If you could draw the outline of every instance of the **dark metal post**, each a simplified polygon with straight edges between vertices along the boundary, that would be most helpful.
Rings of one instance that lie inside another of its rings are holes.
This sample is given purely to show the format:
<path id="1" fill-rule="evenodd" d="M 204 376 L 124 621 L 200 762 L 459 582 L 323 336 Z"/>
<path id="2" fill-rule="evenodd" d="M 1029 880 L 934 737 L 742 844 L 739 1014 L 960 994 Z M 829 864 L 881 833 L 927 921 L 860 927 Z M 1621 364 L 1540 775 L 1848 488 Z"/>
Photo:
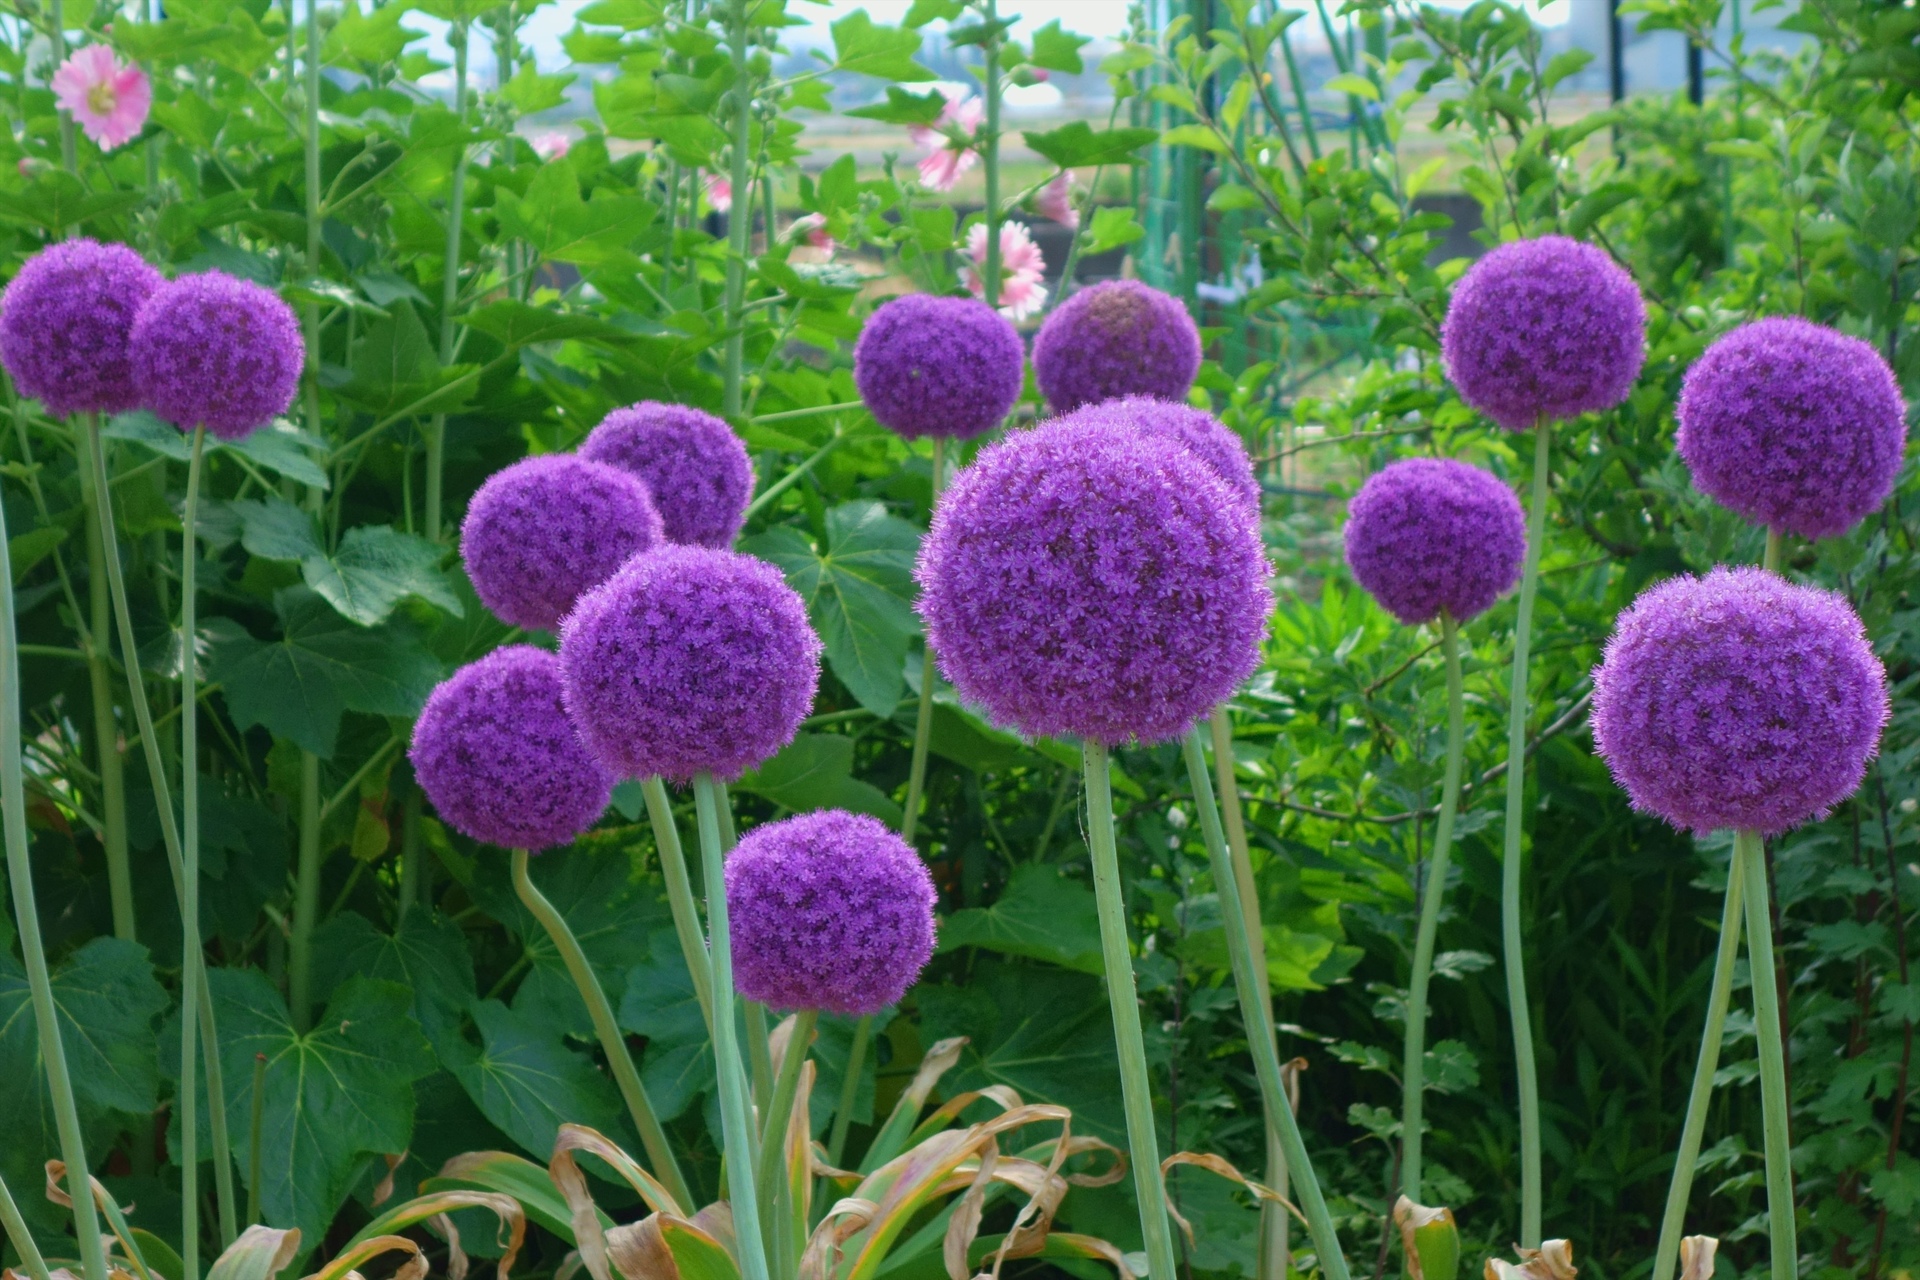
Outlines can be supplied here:
<path id="1" fill-rule="evenodd" d="M 1687 56 L 1688 101 L 1697 106 L 1702 105 L 1704 98 L 1704 60 L 1701 46 L 1689 39 L 1686 46 Z"/>
<path id="2" fill-rule="evenodd" d="M 1624 61 L 1624 33 L 1619 11 L 1620 0 L 1608 0 L 1608 40 L 1610 97 L 1617 104 L 1625 98 L 1626 72 Z"/>

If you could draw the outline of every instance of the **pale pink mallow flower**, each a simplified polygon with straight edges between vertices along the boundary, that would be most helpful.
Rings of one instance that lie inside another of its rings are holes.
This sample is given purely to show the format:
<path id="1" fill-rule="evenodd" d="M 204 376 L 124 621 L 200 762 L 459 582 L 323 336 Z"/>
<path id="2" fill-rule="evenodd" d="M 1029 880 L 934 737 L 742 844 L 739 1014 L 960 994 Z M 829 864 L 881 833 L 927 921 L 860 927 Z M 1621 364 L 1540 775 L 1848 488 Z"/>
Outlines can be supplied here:
<path id="1" fill-rule="evenodd" d="M 941 87 L 940 91 L 948 101 L 934 125 L 913 126 L 909 131 L 910 141 L 930 151 L 918 165 L 920 184 L 930 190 L 943 192 L 951 190 L 961 176 L 978 162 L 979 152 L 973 147 L 986 112 L 980 97 L 953 88 Z"/>
<path id="2" fill-rule="evenodd" d="M 837 242 L 828 231 L 825 217 L 818 213 L 809 213 L 796 219 L 788 228 L 789 238 L 799 241 L 830 259 L 838 248 Z"/>
<path id="3" fill-rule="evenodd" d="M 1000 226 L 1001 284 L 997 305 L 1000 313 L 1017 322 L 1038 313 L 1046 303 L 1049 291 L 1043 283 L 1045 264 L 1042 253 L 1022 223 L 1008 221 Z M 967 249 L 974 266 L 963 273 L 970 292 L 976 297 L 985 297 L 984 272 L 987 242 L 987 230 L 984 222 L 973 226 L 969 231 Z"/>
<path id="4" fill-rule="evenodd" d="M 1070 229 L 1077 229 L 1080 221 L 1078 210 L 1073 200 L 1074 180 L 1072 170 L 1063 170 L 1040 192 L 1035 201 L 1035 207 L 1043 216 Z"/>
<path id="5" fill-rule="evenodd" d="M 704 185 L 704 192 L 709 205 L 714 212 L 725 214 L 730 211 L 733 200 L 732 184 L 729 179 L 717 174 L 707 176 Z"/>
<path id="6" fill-rule="evenodd" d="M 532 138 L 530 145 L 540 158 L 547 161 L 557 160 L 565 157 L 570 150 L 571 140 L 565 133 L 551 132 Z"/>
<path id="7" fill-rule="evenodd" d="M 135 64 L 120 63 L 109 46 L 94 44 L 78 49 L 55 72 L 50 83 L 60 108 L 73 116 L 91 141 L 107 151 L 124 144 L 142 132 L 152 104 L 152 88 L 148 76 Z"/>

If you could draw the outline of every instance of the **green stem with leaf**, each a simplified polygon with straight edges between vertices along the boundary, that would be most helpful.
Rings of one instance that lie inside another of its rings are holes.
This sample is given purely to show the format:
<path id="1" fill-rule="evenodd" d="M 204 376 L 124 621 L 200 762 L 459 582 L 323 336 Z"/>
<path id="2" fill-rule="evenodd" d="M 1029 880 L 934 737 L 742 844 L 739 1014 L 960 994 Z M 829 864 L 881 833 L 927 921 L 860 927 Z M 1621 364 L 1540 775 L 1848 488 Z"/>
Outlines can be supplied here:
<path id="1" fill-rule="evenodd" d="M 199 838 L 197 662 L 197 520 L 207 432 L 203 426 L 194 429 L 183 513 L 181 660 L 182 833 L 184 886 L 180 1061 L 178 1102 L 183 1214 L 182 1257 L 185 1280 L 198 1280 L 200 1238 L 197 1137 L 198 1073 L 196 1065 L 197 1028 L 184 1011 L 197 1005 L 204 961 L 199 923 Z"/>
<path id="2" fill-rule="evenodd" d="M 1786 1049 L 1773 943 L 1769 887 L 1766 874 L 1763 839 L 1758 832 L 1740 831 L 1735 834 L 1736 847 L 1744 845 L 1745 904 L 1750 980 L 1752 986 L 1762 1105 L 1763 1143 L 1772 1280 L 1796 1280 L 1798 1261 L 1790 1134 L 1790 1103 L 1786 1079 Z"/>
<path id="3" fill-rule="evenodd" d="M 714 1030 L 710 963 L 685 858 L 669 796 L 661 779 L 655 776 L 643 780 L 642 788 L 667 888 L 670 908 L 676 932 L 691 978 L 695 994 L 710 1036 Z"/>
<path id="4" fill-rule="evenodd" d="M 121 735 L 113 702 L 109 636 L 112 624 L 105 544 L 102 540 L 100 510 L 111 501 L 111 491 L 98 483 L 90 456 L 92 435 L 76 418 L 72 424 L 81 455 L 81 492 L 86 513 L 85 534 L 89 573 L 89 620 L 82 642 L 86 652 L 100 788 L 102 839 L 109 884 L 109 896 L 114 936 L 125 941 L 136 941 L 136 921 L 128 847 L 124 759 L 119 744 Z M 136 667 L 128 666 L 129 681 L 138 678 Z"/>
<path id="5" fill-rule="evenodd" d="M 770 1261 L 783 1277 L 789 1276 L 793 1262 L 783 1228 L 791 1213 L 783 1192 L 786 1186 L 786 1135 L 790 1126 L 800 1073 L 817 1027 L 817 1010 L 797 1011 L 780 1063 L 771 1099 L 761 1126 L 756 1182 L 759 1199 L 766 1219 L 767 1235 L 780 1244 Z"/>

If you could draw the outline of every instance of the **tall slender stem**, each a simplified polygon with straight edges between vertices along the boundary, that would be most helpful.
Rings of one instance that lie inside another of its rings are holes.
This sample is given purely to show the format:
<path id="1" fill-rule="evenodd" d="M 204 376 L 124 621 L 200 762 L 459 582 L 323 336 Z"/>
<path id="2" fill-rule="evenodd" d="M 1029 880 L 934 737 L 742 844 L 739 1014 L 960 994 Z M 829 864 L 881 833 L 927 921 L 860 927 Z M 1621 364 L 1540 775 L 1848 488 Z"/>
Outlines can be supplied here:
<path id="1" fill-rule="evenodd" d="M 1277 1050 L 1271 1035 L 1263 1033 L 1266 993 L 1257 982 L 1244 909 L 1208 776 L 1203 745 L 1196 725 L 1184 738 L 1183 751 L 1218 894 L 1240 1004 L 1268 1120 L 1278 1128 L 1322 1271 L 1328 1280 L 1349 1280 L 1349 1273 L 1332 1218 L 1308 1155 L 1284 1087 Z"/>
<path id="2" fill-rule="evenodd" d="M 985 106 L 982 152 L 985 183 L 985 255 L 982 274 L 983 298 L 991 307 L 999 308 L 1002 288 L 1002 273 L 999 150 L 1001 92 L 999 58 L 1001 34 L 998 30 L 997 0 L 983 0 L 982 9 L 987 35 L 983 43 L 982 89 Z"/>
<path id="3" fill-rule="evenodd" d="M 42 1059 L 67 1176 L 85 1280 L 108 1280 L 89 1180 L 89 1169 L 40 931 L 30 860 L 20 728 L 22 709 L 12 571 L 7 546 L 4 510 L 0 510 L 0 824 L 3 828 L 10 887 Z"/>
<path id="4" fill-rule="evenodd" d="M 443 265 L 439 359 L 443 366 L 453 362 L 456 330 L 454 314 L 458 301 L 464 216 L 464 196 L 469 150 L 463 141 L 455 155 L 449 199 L 447 236 Z M 442 521 L 446 414 L 434 413 L 426 437 L 427 449 L 424 524 L 428 539 L 438 542 L 443 534 Z M 455 20 L 449 33 L 455 60 L 454 108 L 463 134 L 467 123 L 468 97 L 467 79 L 470 26 L 468 18 Z"/>
<path id="5" fill-rule="evenodd" d="M 312 936 L 317 923 L 323 856 L 321 841 L 322 802 L 319 775 L 319 759 L 313 752 L 301 752 L 300 801 L 296 872 L 288 970 L 288 992 L 290 1016 L 297 1031 L 305 1032 L 311 1025 L 311 982 Z"/>
<path id="6" fill-rule="evenodd" d="M 204 960 L 199 924 L 199 839 L 197 657 L 197 521 L 206 434 L 203 426 L 194 429 L 183 515 L 181 662 L 182 831 L 184 892 L 180 1059 L 178 1105 L 180 1129 L 183 1228 L 182 1253 L 184 1280 L 198 1280 L 200 1235 L 197 1136 L 198 1074 L 196 1064 L 197 1028 L 184 1011 L 197 1005 Z"/>
<path id="7" fill-rule="evenodd" d="M 748 13 L 751 0 L 729 0 L 727 11 L 727 36 L 734 78 L 732 90 L 733 121 L 730 148 L 732 203 L 728 215 L 729 251 L 726 264 L 724 298 L 727 331 L 723 368 L 723 409 L 728 418 L 737 417 L 741 411 L 744 352 L 744 312 L 747 260 L 750 253 L 753 206 L 749 189 L 749 154 L 753 92 L 749 79 L 749 40 Z"/>
<path id="8" fill-rule="evenodd" d="M 63 0 L 49 0 L 47 8 L 48 33 L 52 60 L 56 68 L 66 61 L 67 53 L 63 7 Z M 77 166 L 77 150 L 75 121 L 69 112 L 59 112 L 58 116 L 60 145 L 63 167 L 71 173 Z"/>
<path id="9" fill-rule="evenodd" d="M 1311 157 L 1316 161 L 1321 158 L 1321 151 L 1306 94 L 1306 87 L 1291 43 L 1290 26 L 1282 26 L 1278 38 L 1281 44 L 1289 78 Z"/>
<path id="10" fill-rule="evenodd" d="M 668 892 L 669 903 L 677 936 L 690 974 L 697 1000 L 710 1035 L 713 1029 L 711 966 L 682 845 L 668 794 L 661 779 L 656 776 L 642 780 L 642 788 Z"/>
<path id="11" fill-rule="evenodd" d="M 934 655 L 929 638 L 923 649 L 918 706 L 906 799 L 900 832 L 903 839 L 910 844 L 914 842 L 922 798 L 929 751 L 931 721 L 936 678 Z M 934 436 L 932 447 L 932 508 L 937 508 L 944 482 L 946 443 L 944 437 Z"/>
<path id="12" fill-rule="evenodd" d="M 1090 739 L 1083 744 L 1083 768 L 1088 807 L 1088 833 L 1102 945 L 1104 971 L 1114 1028 L 1129 1148 L 1148 1263 L 1148 1280 L 1175 1280 L 1176 1271 L 1139 1010 L 1132 967 L 1131 949 L 1119 872 L 1107 747 Z"/>
<path id="13" fill-rule="evenodd" d="M 1779 529 L 1770 527 L 1766 531 L 1765 549 L 1763 555 L 1762 567 L 1771 572 L 1779 573 L 1782 559 L 1784 536 Z"/>
<path id="14" fill-rule="evenodd" d="M 1403 1065 L 1402 1193 L 1416 1203 L 1421 1203 L 1425 1032 L 1428 995 L 1439 915 L 1444 900 L 1461 779 L 1464 730 L 1464 703 L 1457 623 L 1443 611 L 1440 617 L 1447 695 L 1447 736 L 1441 805 L 1418 925 L 1409 992 Z"/>
<path id="15" fill-rule="evenodd" d="M 1510 701 L 1508 758 L 1502 876 L 1502 932 L 1507 993 L 1515 1048 L 1520 1127 L 1522 1216 L 1520 1245 L 1539 1248 L 1542 1231 L 1542 1173 L 1539 1094 L 1532 1027 L 1524 969 L 1521 911 L 1521 853 L 1526 773 L 1526 737 L 1529 714 L 1530 636 L 1550 488 L 1551 422 L 1543 417 L 1535 428 L 1535 455 L 1526 552 L 1516 616 Z"/>
<path id="16" fill-rule="evenodd" d="M 397 913 L 402 920 L 418 900 L 421 880 L 421 861 L 424 855 L 420 839 L 420 825 L 422 814 L 422 795 L 417 785 L 407 787 L 402 809 L 401 870 L 397 899 Z"/>
<path id="17" fill-rule="evenodd" d="M 644 1088 L 601 985 L 568 922 L 532 882 L 529 871 L 529 853 L 525 850 L 512 850 L 512 879 L 518 897 L 553 941 L 587 1009 L 611 1071 L 627 1105 L 656 1176 L 683 1208 L 695 1203 Z"/>
<path id="18" fill-rule="evenodd" d="M 264 1053 L 256 1053 L 252 1079 L 249 1142 L 249 1169 L 247 1219 L 250 1224 L 260 1223 L 260 1202 L 262 1175 L 265 1085 L 265 1078 L 268 1060 Z"/>
<path id="19" fill-rule="evenodd" d="M 1690 1192 L 1711 1099 L 1730 1001 L 1733 973 L 1739 950 L 1747 862 L 1752 854 L 1746 841 L 1735 838 L 1706 1020 L 1659 1236 L 1651 1280 L 1672 1280 L 1679 1253 Z"/>
<path id="20" fill-rule="evenodd" d="M 1761 1092 L 1772 1280 L 1796 1280 L 1798 1262 L 1790 1136 L 1790 1103 L 1786 1082 L 1786 1064 L 1779 990 L 1776 975 L 1770 902 L 1761 836 L 1755 831 L 1736 832 L 1736 844 L 1746 845 L 1744 890 L 1750 977 L 1753 993 Z"/>
<path id="21" fill-rule="evenodd" d="M 783 1175 L 785 1136 L 790 1123 L 801 1068 L 815 1033 L 818 1014 L 813 1010 L 802 1010 L 797 1013 L 777 1075 L 770 1104 L 762 1122 L 760 1134 L 760 1152 L 757 1174 L 757 1190 L 763 1205 L 773 1204 Z"/>
<path id="22" fill-rule="evenodd" d="M 83 500 L 93 518 L 86 521 L 90 616 L 85 644 L 97 753 L 104 852 L 108 876 L 112 924 L 115 937 L 127 941 L 136 941 L 136 920 L 129 864 L 124 759 L 119 744 L 121 735 L 114 710 L 110 661 L 111 604 L 100 509 L 111 501 L 110 490 L 99 484 L 90 454 L 96 446 L 94 434 L 75 419 L 72 425 L 81 456 L 81 485 Z M 128 666 L 129 681 L 137 678 L 137 668 Z"/>
<path id="23" fill-rule="evenodd" d="M 737 1040 L 728 909 L 726 898 L 720 800 L 712 775 L 703 773 L 694 778 L 694 786 L 707 904 L 714 1013 L 713 1038 L 721 1104 L 722 1135 L 740 1268 L 745 1280 L 769 1280 L 768 1262 L 763 1239 L 755 1175 L 752 1126 L 745 1066 Z"/>
<path id="24" fill-rule="evenodd" d="M 31 1280 L 50 1280 L 47 1264 L 30 1232 L 4 1179 L 0 1177 L 0 1227 L 14 1244 Z"/>
<path id="25" fill-rule="evenodd" d="M 855 1027 L 828 1145 L 828 1164 L 838 1167 L 844 1156 L 845 1146 L 851 1122 L 851 1114 L 857 1102 L 859 1085 L 872 1033 L 873 1017 L 868 1015 L 860 1018 Z"/>

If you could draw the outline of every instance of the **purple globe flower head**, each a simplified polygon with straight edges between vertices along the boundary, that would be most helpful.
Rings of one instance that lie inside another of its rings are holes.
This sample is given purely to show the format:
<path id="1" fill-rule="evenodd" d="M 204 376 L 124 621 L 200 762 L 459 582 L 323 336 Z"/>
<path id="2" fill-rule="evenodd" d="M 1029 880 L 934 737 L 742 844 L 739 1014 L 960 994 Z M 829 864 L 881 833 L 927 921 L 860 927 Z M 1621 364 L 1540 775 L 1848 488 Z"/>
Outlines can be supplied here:
<path id="1" fill-rule="evenodd" d="M 1049 316 L 1035 338 L 1032 358 L 1038 388 L 1056 413 L 1066 413 L 1081 406 L 1123 396 L 1140 395 L 1175 401 L 1183 401 L 1199 369 L 1202 354 L 1199 330 L 1183 305 L 1175 298 L 1135 280 L 1102 281 L 1072 295 Z"/>
<path id="2" fill-rule="evenodd" d="M 1558 235 L 1501 244 L 1474 264 L 1456 286 L 1442 328 L 1442 353 L 1447 374 L 1467 403 L 1510 431 L 1531 429 L 1541 419 L 1562 419 L 1615 406 L 1626 398 L 1644 362 L 1645 307 L 1633 277 L 1602 250 Z"/>
<path id="3" fill-rule="evenodd" d="M 1526 538 L 1524 510 L 1511 490 L 1490 472 L 1455 460 L 1407 457 L 1372 475 L 1350 502 L 1344 534 L 1347 561 L 1357 581 L 1394 616 L 1411 626 L 1429 622 L 1443 611 L 1462 624 L 1482 612 L 1519 580 Z"/>
<path id="4" fill-rule="evenodd" d="M 461 553 L 468 575 L 483 603 L 505 622 L 526 629 L 555 630 L 583 592 L 606 580 L 631 557 L 664 541 L 663 524 L 644 484 L 630 472 L 570 455 L 531 456 L 492 475 L 474 495 L 461 529 Z"/>
<path id="5" fill-rule="evenodd" d="M 1780 833 L 1821 815 L 1856 791 L 1890 713 L 1886 676 L 1853 609 L 1837 594 L 1793 584 L 1759 568 L 1741 567 L 1668 580 L 1644 592 L 1619 619 L 1594 675 L 1593 727 L 1597 749 L 1637 809 L 1657 814 L 1680 828 L 1700 832 L 1728 828 Z"/>
<path id="6" fill-rule="evenodd" d="M 647 485 L 670 542 L 719 548 L 729 547 L 742 526 L 755 483 L 752 465 L 745 446 L 723 419 L 689 406 L 647 401 L 610 412 L 578 448 L 581 457 L 630 471 Z"/>
<path id="7" fill-rule="evenodd" d="M 931 876 L 912 847 L 873 817 L 826 809 L 758 827 L 746 834 L 726 859 L 725 876 L 735 983 L 741 995 L 779 1010 L 818 1010 L 844 1015 L 869 1015 L 896 1003 L 919 976 L 933 953 L 935 887 Z"/>
<path id="8" fill-rule="evenodd" d="M 126 412 L 140 405 L 129 359 L 129 337 L 137 311 L 165 279 L 130 247 L 79 238 L 52 245 L 29 258 L 0 298 L 0 359 L 22 393 L 41 401 L 53 415 Z"/>
<path id="9" fill-rule="evenodd" d="M 460 669 L 433 690 L 414 728 L 409 756 L 422 789 L 441 819 L 473 839 L 504 848 L 536 850 L 569 843 L 597 821 L 609 801 L 614 779 L 585 749 L 563 707 L 560 662 L 553 653 L 523 645 L 503 647 Z"/>
<path id="10" fill-rule="evenodd" d="M 160 418 L 188 431 L 201 426 L 227 442 L 242 439 L 284 412 L 292 402 L 304 364 L 303 338 L 297 316 L 275 293 L 259 285 L 215 270 L 182 276 L 157 288 L 136 315 L 131 337 L 132 367 L 142 403 Z"/>
<path id="11" fill-rule="evenodd" d="M 1002 421 L 1020 396 L 1024 373 L 1024 347 L 1011 321 L 976 299 L 911 294 L 886 302 L 867 320 L 854 349 L 854 377 L 861 398 L 879 423 L 909 439 L 925 436 L 969 438 L 990 430 Z"/>
<path id="12" fill-rule="evenodd" d="M 1799 318 L 1768 318 L 1742 326 L 1719 338 L 1687 371 L 1678 408 L 1677 447 L 1701 492 L 1756 524 L 1814 538 L 1841 535 L 1887 501 L 1901 467 L 1906 436 L 1905 403 L 1890 367 L 1871 344 Z"/>
<path id="13" fill-rule="evenodd" d="M 584 594 L 561 626 L 561 655 L 567 705 L 589 749 L 620 777 L 662 776 L 681 782 L 705 771 L 730 781 L 787 746 L 812 706 L 819 679 L 821 643 L 810 626 L 804 604 L 774 566 L 743 553 L 669 544 L 637 556 L 606 582 Z"/>
<path id="14" fill-rule="evenodd" d="M 1262 490 L 1242 439 L 1210 413 L 1183 403 L 1143 396 L 1128 396 L 1087 405 L 1063 417 L 1060 422 L 1093 425 L 1165 438 L 1184 447 L 1205 464 L 1248 506 L 1258 520 L 1262 503 Z"/>
<path id="15" fill-rule="evenodd" d="M 964 699 L 982 708 L 993 721 L 1031 736 L 1073 734 L 1111 745 L 1168 740 L 1183 733 L 1253 672 L 1271 600 L 1259 528 L 1239 496 L 1190 451 L 1162 437 L 1055 421 L 991 446 L 958 475 L 941 501 L 919 556 L 920 610 L 942 669 Z"/>

